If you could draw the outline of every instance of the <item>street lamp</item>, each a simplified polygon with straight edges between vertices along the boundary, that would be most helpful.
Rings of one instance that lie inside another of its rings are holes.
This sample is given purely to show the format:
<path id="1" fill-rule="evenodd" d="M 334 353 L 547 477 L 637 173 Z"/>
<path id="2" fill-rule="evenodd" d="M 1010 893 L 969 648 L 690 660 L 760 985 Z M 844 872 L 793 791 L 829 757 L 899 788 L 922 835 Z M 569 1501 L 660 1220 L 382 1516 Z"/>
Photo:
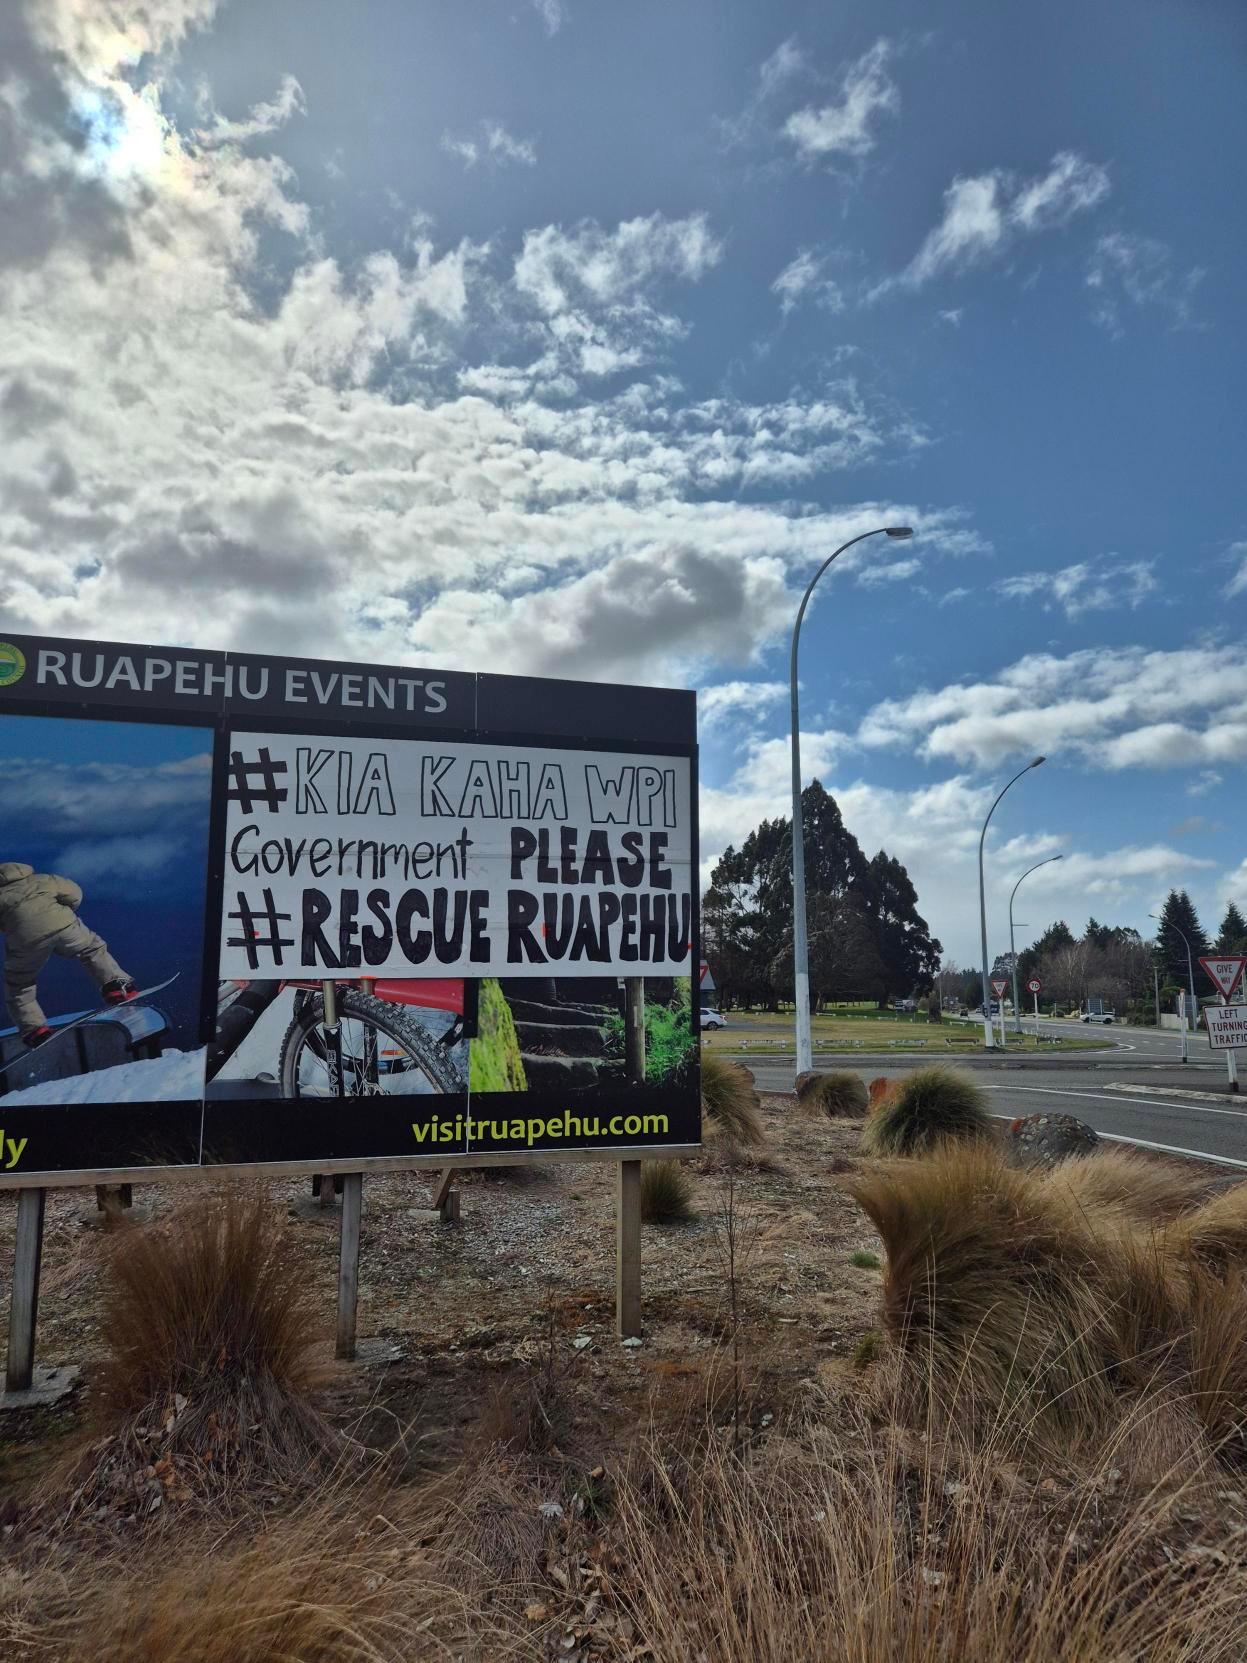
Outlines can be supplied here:
<path id="1" fill-rule="evenodd" d="M 986 1049 L 995 1049 L 995 1040 L 991 1022 L 984 874 L 984 843 L 987 829 L 995 809 L 1010 787 L 1027 772 L 1041 766 L 1047 758 L 1040 754 L 1008 781 L 994 801 L 984 822 L 980 837 L 978 862 L 979 876 L 981 934 L 983 1017 Z"/>
<path id="2" fill-rule="evenodd" d="M 790 711 L 791 715 L 792 811 L 793 933 L 796 1013 L 796 1074 L 811 1071 L 813 1063 L 809 999 L 808 951 L 801 791 L 800 734 L 798 688 L 798 650 L 801 625 L 814 588 L 833 561 L 848 548 L 868 537 L 881 534 L 894 539 L 907 539 L 913 536 L 913 529 L 904 525 L 877 528 L 852 538 L 835 550 L 818 568 L 806 589 L 797 614 L 792 636 L 790 658 Z"/>
<path id="3" fill-rule="evenodd" d="M 1157 915 L 1148 913 L 1149 917 L 1167 927 L 1172 928 L 1183 941 L 1188 961 L 1188 977 L 1191 1001 L 1191 1015 L 1192 1027 L 1198 1021 L 1198 1006 L 1196 998 L 1191 950 L 1189 941 L 1182 930 L 1171 921 L 1165 921 Z M 1183 1056 L 1182 1060 L 1186 1061 L 1184 1033 Z"/>
<path id="4" fill-rule="evenodd" d="M 1014 1013 L 1014 1031 L 1020 1035 L 1022 1031 L 1020 1019 L 1019 988 L 1017 969 L 1017 959 L 1014 936 L 1013 900 L 1022 881 L 1033 872 L 1045 865 L 1062 859 L 1064 855 L 1058 854 L 1036 864 L 1022 874 L 1015 884 L 1011 893 L 1009 904 L 1009 930 Z"/>

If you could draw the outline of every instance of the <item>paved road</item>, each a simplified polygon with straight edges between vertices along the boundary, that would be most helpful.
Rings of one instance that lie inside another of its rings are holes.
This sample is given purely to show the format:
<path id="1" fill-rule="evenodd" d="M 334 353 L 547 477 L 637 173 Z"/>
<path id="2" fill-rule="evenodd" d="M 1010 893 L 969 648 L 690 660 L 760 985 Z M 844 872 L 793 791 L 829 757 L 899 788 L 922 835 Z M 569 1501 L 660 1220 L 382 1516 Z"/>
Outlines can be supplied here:
<path id="1" fill-rule="evenodd" d="M 975 1080 L 990 1092 L 992 1112 L 1010 1119 L 1048 1109 L 1073 1114 L 1106 1136 L 1247 1168 L 1247 1096 L 1236 1098 L 1225 1091 L 1224 1073 L 1144 1064 L 1123 1052 L 1121 1068 L 1092 1067 L 1051 1069 L 1017 1062 L 1007 1069 L 985 1064 L 974 1069 Z M 794 1073 L 791 1061 L 748 1061 L 760 1090 L 791 1091 Z M 848 1066 L 869 1076 L 901 1077 L 921 1060 L 903 1063 L 893 1056 L 875 1062 L 856 1057 L 824 1060 L 822 1066 Z M 1212 1094 L 1214 1101 L 1188 1095 L 1193 1091 Z"/>

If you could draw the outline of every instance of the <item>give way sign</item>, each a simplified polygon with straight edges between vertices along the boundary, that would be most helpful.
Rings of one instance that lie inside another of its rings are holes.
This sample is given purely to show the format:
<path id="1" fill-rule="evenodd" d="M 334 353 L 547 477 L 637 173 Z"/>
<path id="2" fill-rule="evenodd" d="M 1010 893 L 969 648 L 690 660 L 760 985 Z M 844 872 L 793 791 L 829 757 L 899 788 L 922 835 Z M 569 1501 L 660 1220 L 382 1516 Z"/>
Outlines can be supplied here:
<path id="1" fill-rule="evenodd" d="M 992 981 L 991 985 L 998 998 L 1003 996 L 1009 984 L 1006 979 Z"/>
<path id="2" fill-rule="evenodd" d="M 1228 1003 L 1243 974 L 1247 959 L 1241 956 L 1200 957 L 1200 962 Z"/>

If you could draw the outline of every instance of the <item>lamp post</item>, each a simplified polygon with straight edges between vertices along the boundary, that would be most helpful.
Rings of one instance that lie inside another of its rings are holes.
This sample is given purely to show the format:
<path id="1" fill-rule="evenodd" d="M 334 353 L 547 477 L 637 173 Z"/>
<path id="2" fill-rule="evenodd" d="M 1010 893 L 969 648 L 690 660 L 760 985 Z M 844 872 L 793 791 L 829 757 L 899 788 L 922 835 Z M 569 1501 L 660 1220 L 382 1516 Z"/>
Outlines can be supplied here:
<path id="1" fill-rule="evenodd" d="M 913 536 L 912 528 L 903 526 L 879 527 L 850 539 L 835 550 L 820 566 L 806 588 L 795 621 L 790 650 L 790 705 L 791 727 L 793 924 L 795 998 L 796 1070 L 798 1074 L 812 1070 L 813 1062 L 809 999 L 808 952 L 801 789 L 800 738 L 798 684 L 798 650 L 801 625 L 814 588 L 833 561 L 848 548 L 869 537 L 881 534 L 894 539 L 907 539 Z"/>
<path id="2" fill-rule="evenodd" d="M 1188 979 L 1191 1002 L 1191 1021 L 1193 1026 L 1198 1018 L 1198 1007 L 1195 990 L 1192 955 L 1189 940 L 1177 925 L 1161 919 L 1158 915 L 1148 914 L 1149 918 L 1161 923 L 1163 927 L 1172 928 L 1183 941 L 1188 961 Z M 1186 1050 L 1185 1027 L 1183 1033 L 1182 1061 L 1186 1063 L 1187 1057 Z"/>
<path id="3" fill-rule="evenodd" d="M 995 799 L 985 819 L 980 837 L 978 862 L 979 878 L 981 935 L 983 1016 L 985 1049 L 995 1049 L 995 1040 L 991 1022 L 984 872 L 984 844 L 987 829 L 995 809 L 1010 787 L 1027 772 L 1043 764 L 1046 759 L 1042 755 L 1035 758 L 1007 782 Z"/>
<path id="4" fill-rule="evenodd" d="M 1045 865 L 1061 860 L 1063 856 L 1058 854 L 1036 864 L 1022 874 L 1015 884 L 1010 896 L 1009 907 L 1009 929 L 1014 1015 L 1014 1031 L 1021 1036 L 1022 1030 L 1020 1018 L 1019 989 L 1017 967 L 1017 959 L 1014 936 L 1013 900 L 1022 881 L 1033 872 Z"/>

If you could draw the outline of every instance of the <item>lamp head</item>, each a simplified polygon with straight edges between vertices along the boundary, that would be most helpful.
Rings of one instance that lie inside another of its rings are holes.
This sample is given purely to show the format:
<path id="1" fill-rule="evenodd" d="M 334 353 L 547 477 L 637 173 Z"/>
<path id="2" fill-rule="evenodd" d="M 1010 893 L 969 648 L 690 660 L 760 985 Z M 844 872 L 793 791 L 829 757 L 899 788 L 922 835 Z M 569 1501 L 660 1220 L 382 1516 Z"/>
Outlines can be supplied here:
<path id="1" fill-rule="evenodd" d="M 907 539 L 912 537 L 914 534 L 912 527 L 902 526 L 893 526 L 884 528 L 887 536 L 891 538 L 900 539 Z"/>
<path id="2" fill-rule="evenodd" d="M 1035 758 L 1029 765 L 1029 769 L 1034 769 L 1040 766 L 1046 761 L 1046 757 L 1043 754 Z"/>

